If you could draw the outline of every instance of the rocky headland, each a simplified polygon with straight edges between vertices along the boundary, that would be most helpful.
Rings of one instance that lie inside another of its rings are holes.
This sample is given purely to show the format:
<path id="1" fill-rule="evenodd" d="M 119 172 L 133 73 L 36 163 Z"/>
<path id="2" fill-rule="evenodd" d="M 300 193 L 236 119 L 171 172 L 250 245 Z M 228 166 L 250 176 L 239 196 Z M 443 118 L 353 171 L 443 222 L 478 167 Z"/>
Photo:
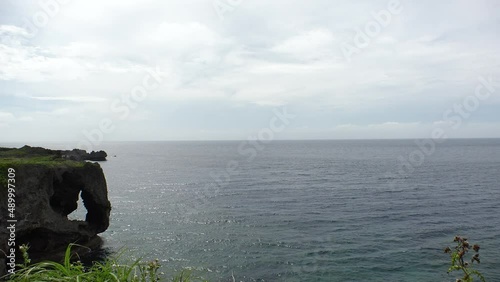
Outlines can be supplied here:
<path id="1" fill-rule="evenodd" d="M 0 248 L 4 253 L 0 253 L 0 273 L 6 262 L 4 254 L 8 254 L 11 247 L 8 243 L 12 232 L 7 228 L 10 220 L 15 219 L 15 243 L 16 249 L 23 244 L 30 244 L 30 255 L 33 260 L 51 259 L 56 260 L 60 254 L 64 252 L 69 243 L 76 243 L 94 249 L 100 247 L 101 241 L 97 234 L 104 232 L 108 228 L 111 206 L 108 197 L 107 185 L 103 171 L 99 164 L 87 161 L 101 161 L 106 159 L 106 153 L 102 151 L 88 153 L 82 150 L 63 151 L 26 146 L 18 149 L 0 148 L 0 215 Z M 85 220 L 69 220 L 68 215 L 77 209 L 77 203 L 80 196 L 87 211 Z M 12 198 L 7 189 L 8 183 L 15 184 L 15 210 L 13 219 L 8 210 L 8 198 Z M 8 180 L 8 173 L 10 167 L 15 171 L 15 183 Z M 17 256 L 18 263 L 22 262 L 19 252 Z"/>

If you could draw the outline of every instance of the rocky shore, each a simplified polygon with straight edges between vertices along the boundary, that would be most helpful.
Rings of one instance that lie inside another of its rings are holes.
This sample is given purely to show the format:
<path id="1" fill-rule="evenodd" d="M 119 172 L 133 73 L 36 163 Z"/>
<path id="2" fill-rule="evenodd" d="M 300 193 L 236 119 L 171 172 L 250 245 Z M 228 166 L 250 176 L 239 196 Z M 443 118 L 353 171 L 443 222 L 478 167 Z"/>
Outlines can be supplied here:
<path id="1" fill-rule="evenodd" d="M 0 221 L 2 225 L 0 232 L 0 258 L 1 266 L 5 266 L 6 262 L 4 254 L 8 254 L 13 246 L 8 243 L 12 234 L 5 224 L 15 219 L 15 243 L 16 253 L 20 262 L 18 247 L 23 244 L 30 244 L 30 255 L 34 261 L 45 259 L 56 260 L 65 249 L 69 243 L 76 243 L 94 249 L 100 247 L 101 241 L 97 234 L 104 232 L 108 228 L 111 206 L 108 197 L 107 185 L 103 171 L 99 164 L 87 161 L 101 161 L 106 159 L 107 154 L 103 151 L 88 153 L 82 150 L 61 151 L 26 146 L 19 149 L 0 148 L 0 207 Z M 68 215 L 77 209 L 77 203 L 80 196 L 87 211 L 85 220 L 69 220 Z M 8 198 L 12 198 L 12 194 L 8 194 L 7 183 L 14 183 L 15 207 L 14 218 L 8 211 Z M 7 178 L 9 169 L 16 171 L 10 175 L 14 178 Z M 10 180 L 14 179 L 15 183 Z"/>

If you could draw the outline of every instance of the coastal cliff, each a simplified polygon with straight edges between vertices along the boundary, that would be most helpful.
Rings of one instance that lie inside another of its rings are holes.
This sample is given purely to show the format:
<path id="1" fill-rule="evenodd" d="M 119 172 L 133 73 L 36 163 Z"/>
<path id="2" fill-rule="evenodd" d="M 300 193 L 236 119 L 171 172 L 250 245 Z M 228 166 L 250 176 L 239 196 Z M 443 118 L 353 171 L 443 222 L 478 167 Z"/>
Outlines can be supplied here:
<path id="1" fill-rule="evenodd" d="M 103 171 L 99 164 L 83 161 L 88 154 L 79 150 L 67 151 L 57 151 L 25 146 L 19 149 L 0 148 L 0 215 L 0 221 L 2 225 L 0 232 L 0 248 L 7 255 L 11 247 L 7 245 L 12 232 L 5 226 L 9 220 L 15 219 L 15 240 L 16 250 L 22 244 L 30 244 L 30 255 L 34 260 L 54 258 L 71 243 L 75 243 L 95 248 L 101 244 L 97 234 L 104 232 L 108 228 L 111 205 L 108 199 L 107 185 Z M 67 216 L 76 209 L 79 197 L 81 197 L 87 211 L 85 221 L 77 220 L 69 220 Z M 14 218 L 8 211 L 8 199 L 13 197 L 8 195 L 7 182 L 15 184 L 15 207 Z M 9 167 L 15 171 L 12 178 L 8 177 Z M 105 158 L 105 152 L 99 154 L 99 159 Z M 1 254 L 0 260 L 4 259 L 5 255 Z M 4 260 L 1 265 L 6 265 Z M 9 180 L 14 179 L 15 183 Z"/>

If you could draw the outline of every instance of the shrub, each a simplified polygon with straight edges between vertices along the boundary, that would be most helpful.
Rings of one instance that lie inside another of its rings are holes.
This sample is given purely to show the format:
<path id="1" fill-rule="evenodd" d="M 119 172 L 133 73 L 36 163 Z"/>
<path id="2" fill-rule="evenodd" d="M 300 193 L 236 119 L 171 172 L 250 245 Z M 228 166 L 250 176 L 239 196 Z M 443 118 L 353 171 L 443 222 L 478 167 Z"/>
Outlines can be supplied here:
<path id="1" fill-rule="evenodd" d="M 458 282 L 473 282 L 473 276 L 478 277 L 481 281 L 485 282 L 485 279 L 481 273 L 474 268 L 474 263 L 479 264 L 480 262 L 479 254 L 480 246 L 476 244 L 472 246 L 465 237 L 455 236 L 454 241 L 457 245 L 452 249 L 449 247 L 447 247 L 444 252 L 450 254 L 451 260 L 451 265 L 449 269 L 448 268 L 448 273 L 455 271 L 463 271 L 463 277 L 455 280 Z M 471 257 L 470 262 L 466 259 L 466 256 L 471 249 L 476 253 Z"/>

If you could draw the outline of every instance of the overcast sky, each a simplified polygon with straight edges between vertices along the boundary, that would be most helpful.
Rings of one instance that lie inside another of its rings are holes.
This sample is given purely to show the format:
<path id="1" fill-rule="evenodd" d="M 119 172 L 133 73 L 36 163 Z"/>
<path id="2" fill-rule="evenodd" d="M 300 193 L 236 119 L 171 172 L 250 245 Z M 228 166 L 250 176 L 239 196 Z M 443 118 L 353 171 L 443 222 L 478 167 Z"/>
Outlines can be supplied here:
<path id="1" fill-rule="evenodd" d="M 294 116 L 284 130 L 275 133 L 275 139 L 427 138 L 435 128 L 442 128 L 449 137 L 500 137 L 500 1 L 415 1 L 251 0 L 105 0 L 40 0 L 0 0 L 0 142 L 71 141 L 101 137 L 105 141 L 128 140 L 192 140 L 245 139 L 269 127 L 275 113 L 285 111 Z"/>

